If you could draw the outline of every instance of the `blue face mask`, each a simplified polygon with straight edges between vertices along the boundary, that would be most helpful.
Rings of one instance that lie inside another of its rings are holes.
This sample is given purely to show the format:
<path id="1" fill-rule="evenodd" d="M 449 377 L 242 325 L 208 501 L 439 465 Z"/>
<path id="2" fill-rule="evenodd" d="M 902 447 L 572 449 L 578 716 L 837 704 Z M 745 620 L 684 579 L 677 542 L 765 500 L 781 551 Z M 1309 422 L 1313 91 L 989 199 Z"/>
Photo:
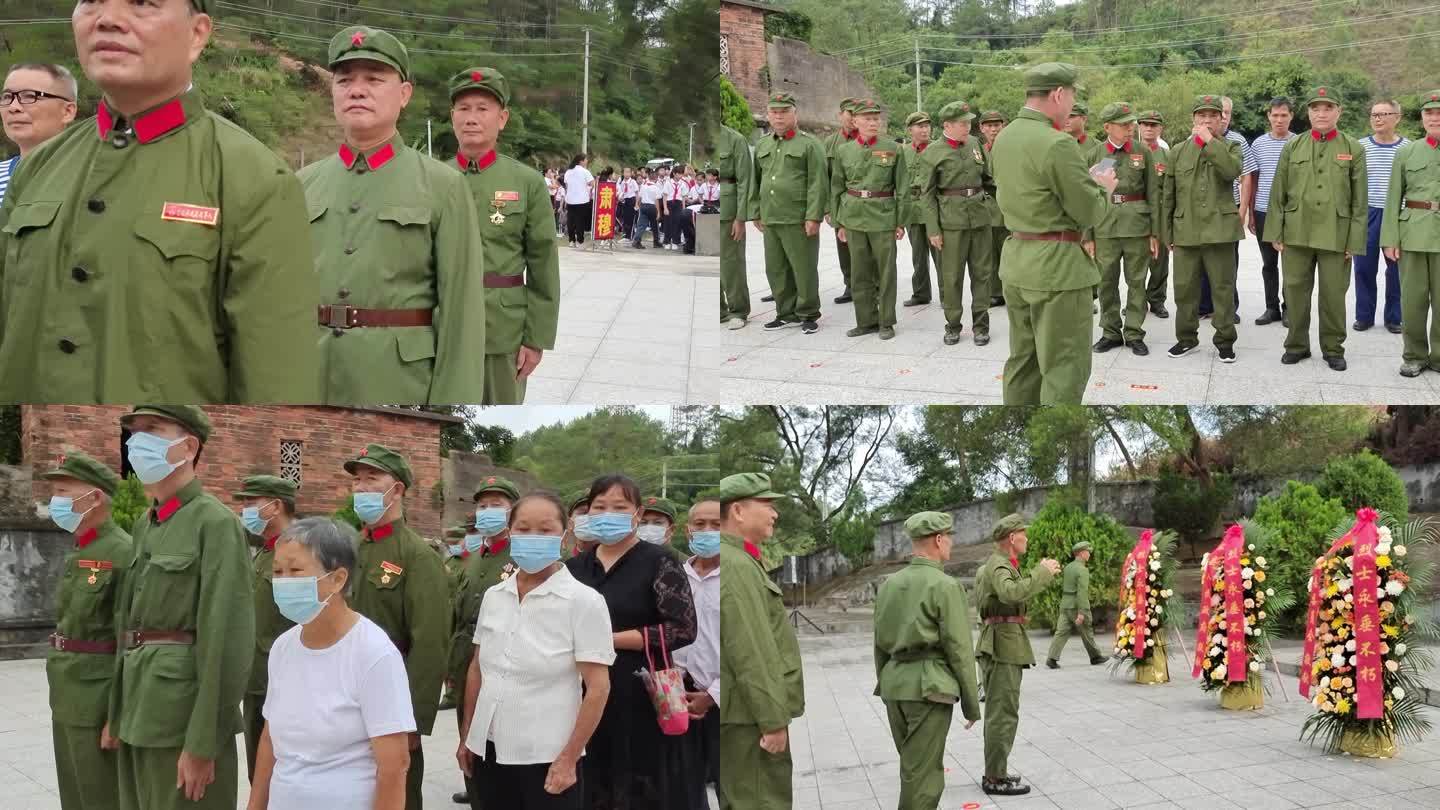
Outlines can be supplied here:
<path id="1" fill-rule="evenodd" d="M 463 545 L 451 545 L 447 546 L 448 552 L 451 557 L 460 557 L 463 552 Z"/>
<path id="2" fill-rule="evenodd" d="M 510 554 L 513 561 L 526 573 L 535 574 L 560 559 L 562 540 L 561 536 L 541 535 L 512 535 L 510 539 Z"/>
<path id="3" fill-rule="evenodd" d="M 328 602 L 329 598 L 323 601 L 318 598 L 318 581 L 332 575 L 333 571 L 321 577 L 275 577 L 272 581 L 272 595 L 279 611 L 284 617 L 298 624 L 307 624 L 318 616 Z"/>
<path id="4" fill-rule="evenodd" d="M 73 510 L 74 498 L 52 496 L 49 506 L 50 517 L 54 523 L 66 532 L 73 533 L 78 528 L 84 517 L 90 510 L 77 514 Z"/>
<path id="5" fill-rule="evenodd" d="M 475 528 L 483 537 L 487 538 L 497 535 L 505 529 L 508 523 L 509 510 L 501 507 L 489 507 L 475 510 Z"/>
<path id="6" fill-rule="evenodd" d="M 607 512 L 588 515 L 587 526 L 588 533 L 601 543 L 607 545 L 619 543 L 635 531 L 634 520 L 635 516 L 631 513 L 621 512 Z"/>
<path id="7" fill-rule="evenodd" d="M 471 553 L 477 553 L 482 549 L 485 539 L 483 535 L 476 533 L 466 535 L 464 542 L 464 548 Z"/>
<path id="8" fill-rule="evenodd" d="M 384 498 L 395 485 L 394 485 L 381 492 L 353 492 L 354 509 L 358 517 L 367 525 L 373 525 L 384 516 L 386 509 Z"/>
<path id="9" fill-rule="evenodd" d="M 160 482 L 180 466 L 180 463 L 170 463 L 167 458 L 167 450 L 184 439 L 169 440 L 151 433 L 138 432 L 131 435 L 127 442 L 127 457 L 130 465 L 143 485 L 150 485 Z"/>
<path id="10" fill-rule="evenodd" d="M 249 533 L 258 536 L 262 536 L 270 520 L 260 517 L 260 506 L 248 506 L 243 508 L 241 515 L 241 520 L 244 527 Z"/>
<path id="11" fill-rule="evenodd" d="M 701 531 L 692 533 L 689 545 L 691 551 L 701 558 L 713 558 L 719 554 L 721 540 L 719 531 Z"/>
<path id="12" fill-rule="evenodd" d="M 573 519 L 572 526 L 572 531 L 575 537 L 580 540 L 593 542 L 599 539 L 592 534 L 589 528 L 589 515 L 578 515 Z"/>

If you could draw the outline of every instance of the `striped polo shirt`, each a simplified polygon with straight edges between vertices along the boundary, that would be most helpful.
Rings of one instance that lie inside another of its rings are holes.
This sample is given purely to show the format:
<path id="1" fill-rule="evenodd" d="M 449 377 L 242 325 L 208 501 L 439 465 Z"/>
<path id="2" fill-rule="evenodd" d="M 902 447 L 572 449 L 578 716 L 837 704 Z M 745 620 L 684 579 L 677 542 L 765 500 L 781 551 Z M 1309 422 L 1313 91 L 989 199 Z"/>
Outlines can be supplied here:
<path id="1" fill-rule="evenodd" d="M 1248 142 L 1237 130 L 1231 128 L 1226 131 L 1224 138 L 1241 146 L 1242 154 L 1242 164 L 1241 173 L 1232 184 L 1234 199 L 1238 206 L 1240 200 L 1241 179 L 1245 176 L 1257 171 L 1258 167 L 1253 153 Z"/>
<path id="2" fill-rule="evenodd" d="M 1295 137 L 1295 133 L 1287 131 L 1284 138 L 1276 138 L 1267 131 L 1255 139 L 1249 147 L 1258 167 L 1258 176 L 1255 203 L 1255 210 L 1262 213 L 1267 213 L 1272 183 L 1284 145 Z"/>
<path id="3" fill-rule="evenodd" d="M 1365 150 L 1366 157 L 1368 186 L 1368 205 L 1372 208 L 1384 208 L 1388 191 L 1394 158 L 1398 148 L 1411 142 L 1402 135 L 1395 143 L 1385 144 L 1376 142 L 1373 134 L 1359 139 Z"/>
<path id="4" fill-rule="evenodd" d="M 11 176 L 18 165 L 19 156 L 15 156 L 0 161 L 0 201 L 3 201 Z"/>

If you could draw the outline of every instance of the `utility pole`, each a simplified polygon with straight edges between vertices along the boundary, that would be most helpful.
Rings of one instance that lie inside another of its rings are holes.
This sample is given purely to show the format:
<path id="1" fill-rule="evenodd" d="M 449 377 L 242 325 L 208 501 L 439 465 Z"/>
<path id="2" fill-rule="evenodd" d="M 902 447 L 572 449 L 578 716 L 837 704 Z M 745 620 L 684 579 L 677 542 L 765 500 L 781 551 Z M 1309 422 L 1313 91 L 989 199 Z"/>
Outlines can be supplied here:
<path id="1" fill-rule="evenodd" d="M 584 58 L 584 78 L 582 108 L 582 145 L 581 154 L 588 154 L 588 86 L 590 58 L 590 29 L 586 28 L 585 33 Z"/>
<path id="2" fill-rule="evenodd" d="M 687 160 L 687 165 L 693 166 L 693 132 L 696 122 L 689 122 L 688 126 L 689 130 L 689 142 Z"/>
<path id="3" fill-rule="evenodd" d="M 661 499 L 668 499 L 668 457 L 663 459 L 662 460 L 662 488 Z"/>
<path id="4" fill-rule="evenodd" d="M 919 45 L 918 36 L 914 39 L 915 80 L 916 96 L 916 103 L 915 110 L 918 111 L 922 109 L 921 87 L 920 66 Z"/>
<path id="5" fill-rule="evenodd" d="M 433 159 L 432 138 L 432 120 L 434 119 L 427 118 L 427 156 L 432 157 Z"/>

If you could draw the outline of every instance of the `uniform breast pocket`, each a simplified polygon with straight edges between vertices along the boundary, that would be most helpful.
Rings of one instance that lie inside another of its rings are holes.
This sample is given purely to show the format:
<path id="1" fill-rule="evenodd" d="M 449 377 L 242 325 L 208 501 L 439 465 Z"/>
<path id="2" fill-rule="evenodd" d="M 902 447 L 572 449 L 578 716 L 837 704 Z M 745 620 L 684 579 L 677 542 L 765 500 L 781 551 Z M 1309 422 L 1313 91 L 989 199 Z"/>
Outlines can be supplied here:
<path id="1" fill-rule="evenodd" d="M 135 236 L 148 248 L 140 254 L 146 258 L 132 265 L 130 269 L 139 270 L 147 265 L 163 267 L 163 278 L 169 289 L 188 291 L 192 293 L 209 291 L 215 277 L 212 268 L 218 263 L 219 239 L 218 227 L 193 222 L 162 219 L 159 211 L 143 213 L 134 225 Z"/>
<path id="2" fill-rule="evenodd" d="M 396 592 L 402 582 L 403 574 L 396 574 L 377 566 L 367 574 L 367 580 L 371 586 L 383 592 L 391 593 Z"/>
<path id="3" fill-rule="evenodd" d="M 198 595 L 198 568 L 195 555 L 175 554 L 156 554 L 151 557 L 144 575 L 144 588 L 147 600 L 166 615 L 174 614 L 178 617 L 188 617 L 189 611 Z"/>
<path id="4" fill-rule="evenodd" d="M 426 207 L 385 206 L 376 213 L 380 224 L 376 244 L 382 256 L 392 260 L 401 259 L 397 266 L 384 271 L 388 280 L 407 275 L 406 268 L 429 267 L 431 252 L 431 232 L 432 210 Z"/>
<path id="5" fill-rule="evenodd" d="M 26 284 L 31 276 L 44 270 L 44 265 L 37 258 L 45 246 L 54 242 L 53 225 L 62 206 L 61 202 L 29 202 L 20 204 L 11 211 L 8 220 L 0 230 L 5 234 L 6 247 L 5 258 L 5 287 L 12 288 Z"/>
<path id="6" fill-rule="evenodd" d="M 437 351 L 435 330 L 428 325 L 393 329 L 401 372 L 393 382 L 395 395 L 403 397 L 400 402 L 427 402 Z M 391 575 L 392 581 L 398 577 Z"/>

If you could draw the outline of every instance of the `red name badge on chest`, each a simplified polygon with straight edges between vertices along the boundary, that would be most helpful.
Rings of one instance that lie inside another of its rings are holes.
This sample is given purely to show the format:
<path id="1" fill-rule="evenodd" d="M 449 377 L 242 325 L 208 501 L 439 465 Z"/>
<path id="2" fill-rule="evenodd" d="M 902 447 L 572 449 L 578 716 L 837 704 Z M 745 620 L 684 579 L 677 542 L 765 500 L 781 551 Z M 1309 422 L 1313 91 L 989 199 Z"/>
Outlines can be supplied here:
<path id="1" fill-rule="evenodd" d="M 1353 156 L 1350 154 L 1338 154 L 1335 158 L 1339 161 L 1349 161 L 1353 160 Z"/>
<path id="2" fill-rule="evenodd" d="M 1130 157 L 1133 168 L 1142 168 L 1144 164 L 1144 156 L 1141 154 L 1135 154 Z"/>
<path id="3" fill-rule="evenodd" d="M 392 576 L 400 576 L 403 572 L 403 568 L 388 561 L 382 561 L 381 566 L 382 571 L 384 572 L 381 579 L 382 583 L 387 584 L 391 581 Z"/>
<path id="4" fill-rule="evenodd" d="M 494 194 L 494 199 L 498 201 L 507 202 L 518 202 L 520 199 L 520 195 L 518 191 L 496 191 Z"/>
<path id="5" fill-rule="evenodd" d="M 166 202 L 162 210 L 162 220 L 194 223 L 214 227 L 218 224 L 219 212 L 218 208 Z"/>

